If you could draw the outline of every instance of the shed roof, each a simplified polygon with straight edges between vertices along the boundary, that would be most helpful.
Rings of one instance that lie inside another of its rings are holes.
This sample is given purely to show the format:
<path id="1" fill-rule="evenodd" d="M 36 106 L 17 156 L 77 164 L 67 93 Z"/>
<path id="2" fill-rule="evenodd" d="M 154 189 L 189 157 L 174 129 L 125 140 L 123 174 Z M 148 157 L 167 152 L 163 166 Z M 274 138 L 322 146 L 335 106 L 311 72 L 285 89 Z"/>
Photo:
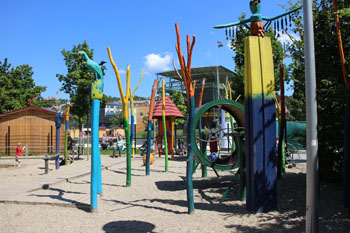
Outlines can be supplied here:
<path id="1" fill-rule="evenodd" d="M 226 76 L 231 77 L 235 74 L 235 73 L 228 69 L 220 65 L 221 66 L 211 66 L 203 67 L 191 68 L 191 74 L 192 80 L 201 80 L 206 77 L 207 82 L 216 82 L 217 72 L 219 72 L 220 79 L 226 78 Z M 173 71 L 169 71 L 157 73 L 157 75 L 160 75 L 165 77 L 172 78 L 178 80 L 180 80 L 176 71 L 172 70 Z M 182 76 L 182 72 L 180 68 L 179 72 Z M 221 79 L 220 82 L 222 82 Z"/>
<path id="2" fill-rule="evenodd" d="M 183 118 L 184 116 L 168 96 L 165 96 L 165 116 L 172 116 L 179 117 Z M 160 99 L 156 104 L 153 111 L 153 118 L 162 117 L 162 99 Z"/>
<path id="3" fill-rule="evenodd" d="M 55 111 L 51 110 L 38 107 L 34 106 L 29 106 L 22 108 L 18 109 L 3 113 L 0 114 L 0 117 L 2 117 L 17 113 L 29 110 L 41 111 L 46 113 L 48 114 L 55 115 L 58 113 Z"/>

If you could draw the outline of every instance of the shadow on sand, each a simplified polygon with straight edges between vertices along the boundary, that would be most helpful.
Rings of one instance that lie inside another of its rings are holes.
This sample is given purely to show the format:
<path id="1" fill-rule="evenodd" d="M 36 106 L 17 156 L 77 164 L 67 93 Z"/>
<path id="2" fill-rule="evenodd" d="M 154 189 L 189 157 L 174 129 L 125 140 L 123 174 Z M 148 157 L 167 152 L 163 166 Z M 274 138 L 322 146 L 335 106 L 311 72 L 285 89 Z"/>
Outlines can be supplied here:
<path id="1" fill-rule="evenodd" d="M 106 224 L 103 226 L 103 230 L 107 233 L 126 232 L 135 233 L 139 233 L 154 232 L 155 225 L 152 224 L 147 222 L 132 220 L 128 221 L 116 221 L 110 222 Z"/>

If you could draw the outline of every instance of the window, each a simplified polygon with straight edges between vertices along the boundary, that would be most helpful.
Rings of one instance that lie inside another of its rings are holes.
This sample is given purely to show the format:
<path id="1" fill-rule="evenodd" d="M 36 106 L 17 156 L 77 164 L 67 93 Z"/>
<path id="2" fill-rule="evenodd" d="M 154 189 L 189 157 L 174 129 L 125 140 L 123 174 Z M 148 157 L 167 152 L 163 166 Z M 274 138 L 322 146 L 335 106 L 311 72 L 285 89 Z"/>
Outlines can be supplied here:
<path id="1" fill-rule="evenodd" d="M 143 116 L 143 112 L 140 112 L 140 116 L 142 117 Z"/>

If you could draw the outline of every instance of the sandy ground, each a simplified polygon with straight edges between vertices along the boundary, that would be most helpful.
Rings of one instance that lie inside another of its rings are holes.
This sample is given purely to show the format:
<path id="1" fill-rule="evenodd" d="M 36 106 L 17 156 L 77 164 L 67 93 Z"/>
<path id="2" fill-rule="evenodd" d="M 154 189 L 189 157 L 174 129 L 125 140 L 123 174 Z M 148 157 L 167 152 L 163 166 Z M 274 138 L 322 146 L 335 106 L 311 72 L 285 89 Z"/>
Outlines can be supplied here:
<path id="1" fill-rule="evenodd" d="M 260 232 L 305 232 L 305 215 L 306 163 L 300 163 L 294 168 L 288 169 L 282 180 L 278 181 L 278 210 L 273 212 L 256 214 L 248 212 L 245 207 L 245 202 L 239 200 L 238 183 L 233 187 L 226 200 L 222 202 L 221 198 L 233 176 L 234 171 L 219 172 L 220 177 L 216 177 L 213 171 L 208 169 L 208 178 L 201 178 L 200 169 L 194 174 L 194 189 L 195 211 L 192 215 L 187 214 L 186 187 L 184 180 L 186 172 L 186 160 L 182 157 L 176 157 L 176 161 L 169 161 L 169 172 L 164 173 L 164 158 L 156 158 L 155 164 L 151 166 L 151 176 L 145 176 L 145 169 L 139 156 L 132 159 L 132 187 L 126 187 L 126 165 L 125 158 L 113 159 L 104 154 L 102 161 L 115 164 L 102 171 L 103 190 L 104 196 L 98 199 L 98 213 L 90 213 L 84 206 L 90 204 L 90 176 L 88 175 L 51 185 L 47 188 L 25 193 L 11 199 L 24 202 L 20 204 L 10 203 L 0 203 L 0 232 L 106 232 Z M 319 232 L 350 232 L 349 211 L 342 206 L 342 196 L 341 187 L 320 183 L 321 192 L 319 206 Z M 0 168 L 0 189 L 5 189 L 16 184 L 25 183 L 43 176 L 44 169 L 42 160 L 25 160 L 20 167 Z M 53 175 L 73 169 L 80 171 L 84 169 L 89 169 L 89 162 L 83 159 L 59 170 L 51 170 L 49 175 Z M 0 164 L 5 162 L 0 159 Z"/>

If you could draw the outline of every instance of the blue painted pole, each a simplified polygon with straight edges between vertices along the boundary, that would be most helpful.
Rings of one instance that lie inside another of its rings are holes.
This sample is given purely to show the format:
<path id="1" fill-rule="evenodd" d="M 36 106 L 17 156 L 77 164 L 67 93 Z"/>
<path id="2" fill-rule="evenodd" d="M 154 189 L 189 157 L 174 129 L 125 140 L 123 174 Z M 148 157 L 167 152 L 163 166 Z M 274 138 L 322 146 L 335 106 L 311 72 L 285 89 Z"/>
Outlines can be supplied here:
<path id="1" fill-rule="evenodd" d="M 92 122 L 92 139 L 91 172 L 91 212 L 96 212 L 97 210 L 97 196 L 99 184 L 100 174 L 101 166 L 98 166 L 99 149 L 98 133 L 99 123 L 99 113 L 100 101 L 96 99 L 93 99 L 92 102 L 91 114 Z"/>
<path id="2" fill-rule="evenodd" d="M 151 131 L 152 121 L 150 120 L 148 120 L 147 131 L 147 147 L 146 164 L 146 175 L 150 175 L 150 159 L 151 143 L 152 143 L 151 140 Z"/>
<path id="3" fill-rule="evenodd" d="M 60 128 L 56 128 L 56 156 L 57 154 L 55 161 L 56 169 L 59 169 L 60 168 L 59 153 L 60 149 L 59 151 L 60 143 Z"/>
<path id="4" fill-rule="evenodd" d="M 133 144 L 134 130 L 134 118 L 135 118 L 132 112 L 131 115 L 131 122 L 130 135 L 131 149 Z"/>
<path id="5" fill-rule="evenodd" d="M 60 167 L 59 155 L 60 151 L 60 137 L 61 121 L 62 113 L 60 112 L 59 111 L 56 115 L 55 119 L 56 133 L 56 156 L 57 154 L 55 161 L 56 169 L 59 169 Z"/>

